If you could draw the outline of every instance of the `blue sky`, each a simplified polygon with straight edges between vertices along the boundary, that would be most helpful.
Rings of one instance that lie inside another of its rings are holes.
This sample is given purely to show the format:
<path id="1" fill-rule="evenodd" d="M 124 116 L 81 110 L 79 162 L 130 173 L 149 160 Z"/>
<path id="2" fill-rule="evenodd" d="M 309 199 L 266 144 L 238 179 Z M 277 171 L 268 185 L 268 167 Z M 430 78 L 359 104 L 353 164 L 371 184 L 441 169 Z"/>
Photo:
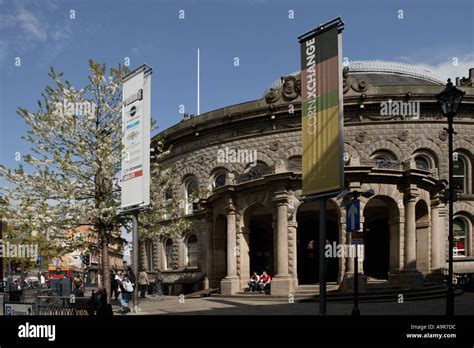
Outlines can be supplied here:
<path id="1" fill-rule="evenodd" d="M 41 92 L 50 81 L 47 75 L 50 66 L 61 72 L 78 88 L 85 84 L 88 71 L 87 58 L 115 66 L 129 56 L 132 68 L 146 62 L 154 68 L 152 87 L 152 113 L 162 131 L 182 119 L 178 105 L 183 104 L 189 113 L 196 114 L 196 48 L 201 50 L 201 113 L 221 107 L 259 98 L 267 87 L 280 76 L 299 70 L 298 36 L 325 21 L 341 15 L 346 25 L 343 38 L 343 55 L 351 59 L 380 59 L 427 65 L 440 74 L 455 76 L 467 76 L 467 67 L 474 67 L 473 20 L 473 1 L 356 1 L 243 1 L 194 1 L 128 0 L 24 1 L 0 0 L 0 162 L 10 167 L 16 167 L 15 153 L 19 152 L 23 155 L 29 152 L 29 145 L 19 138 L 28 131 L 15 110 L 21 106 L 34 111 Z M 458 58 L 460 66 L 452 67 L 453 56 Z M 15 67 L 15 57 L 21 57 L 21 67 Z M 178 19 L 179 10 L 185 10 L 185 19 Z M 240 66 L 234 67 L 234 56 L 239 58 Z M 290 10 L 294 11 L 294 19 L 287 18 Z M 75 10 L 75 19 L 70 19 L 70 10 Z M 398 10 L 403 10 L 403 19 L 398 19 Z"/>

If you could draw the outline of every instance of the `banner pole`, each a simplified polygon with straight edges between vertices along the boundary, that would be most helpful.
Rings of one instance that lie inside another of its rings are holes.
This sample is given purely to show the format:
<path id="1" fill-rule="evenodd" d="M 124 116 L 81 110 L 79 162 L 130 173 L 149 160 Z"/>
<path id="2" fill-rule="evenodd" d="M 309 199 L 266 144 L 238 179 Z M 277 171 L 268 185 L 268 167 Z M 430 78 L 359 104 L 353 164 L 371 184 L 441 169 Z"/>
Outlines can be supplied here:
<path id="1" fill-rule="evenodd" d="M 134 210 L 131 215 L 132 217 L 132 223 L 133 227 L 132 232 L 132 267 L 135 277 L 135 282 L 133 292 L 133 297 L 132 301 L 134 313 L 137 313 L 139 301 L 138 298 L 138 259 L 138 210 Z"/>
<path id="2" fill-rule="evenodd" d="M 322 198 L 320 201 L 319 231 L 319 288 L 320 292 L 319 297 L 319 315 L 326 315 L 326 261 L 324 251 L 325 251 L 326 237 L 327 233 L 326 228 L 326 198 Z"/>

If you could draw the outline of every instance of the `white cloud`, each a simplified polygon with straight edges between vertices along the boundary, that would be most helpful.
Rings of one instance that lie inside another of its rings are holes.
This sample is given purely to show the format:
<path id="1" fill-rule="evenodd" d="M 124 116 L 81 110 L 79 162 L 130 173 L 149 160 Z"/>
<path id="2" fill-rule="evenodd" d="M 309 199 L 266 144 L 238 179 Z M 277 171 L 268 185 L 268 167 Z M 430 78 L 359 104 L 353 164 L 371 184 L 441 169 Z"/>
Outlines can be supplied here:
<path id="1" fill-rule="evenodd" d="M 41 22 L 41 20 L 31 12 L 21 7 L 18 11 L 16 16 L 18 24 L 23 31 L 26 36 L 25 39 L 32 41 L 38 41 L 42 42 L 46 41 L 48 36 L 46 28 L 46 24 Z"/>
<path id="2" fill-rule="evenodd" d="M 57 7 L 57 3 L 50 1 L 44 1 L 42 6 L 27 6 L 21 2 L 17 2 L 6 11 L 0 15 L 0 27 L 2 39 L 0 41 L 0 63 L 3 63 L 8 56 L 21 56 L 36 51 L 40 52 L 39 56 L 35 53 L 41 62 L 43 58 L 48 61 L 60 54 L 68 45 L 73 32 L 69 22 L 64 18 L 53 13 Z M 55 20 L 50 20 L 53 16 Z"/>
<path id="3" fill-rule="evenodd" d="M 441 76 L 445 82 L 450 77 L 454 82 L 456 77 L 467 77 L 469 73 L 469 69 L 474 67 L 474 54 L 470 54 L 460 57 L 454 57 L 447 61 L 432 65 L 417 64 L 429 70 L 435 74 Z"/>

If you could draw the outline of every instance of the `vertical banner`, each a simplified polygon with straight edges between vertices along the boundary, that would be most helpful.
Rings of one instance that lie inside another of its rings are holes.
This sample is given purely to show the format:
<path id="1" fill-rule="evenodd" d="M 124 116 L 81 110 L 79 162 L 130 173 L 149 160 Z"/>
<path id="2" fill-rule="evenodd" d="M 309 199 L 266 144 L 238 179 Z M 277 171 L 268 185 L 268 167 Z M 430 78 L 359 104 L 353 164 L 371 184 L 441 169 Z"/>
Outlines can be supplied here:
<path id="1" fill-rule="evenodd" d="M 124 210 L 130 210 L 148 206 L 150 199 L 150 129 L 151 87 L 151 77 L 152 69 L 146 65 L 142 65 L 127 75 L 123 78 L 123 98 L 122 121 L 122 143 L 123 147 L 122 154 L 121 199 L 121 208 Z"/>
<path id="2" fill-rule="evenodd" d="M 303 195 L 315 195 L 339 191 L 344 184 L 343 141 L 343 111 L 342 88 L 342 59 L 341 55 L 342 33 L 342 22 L 339 18 L 318 27 L 310 32 L 299 37 L 301 53 L 302 112 L 302 185 Z"/>

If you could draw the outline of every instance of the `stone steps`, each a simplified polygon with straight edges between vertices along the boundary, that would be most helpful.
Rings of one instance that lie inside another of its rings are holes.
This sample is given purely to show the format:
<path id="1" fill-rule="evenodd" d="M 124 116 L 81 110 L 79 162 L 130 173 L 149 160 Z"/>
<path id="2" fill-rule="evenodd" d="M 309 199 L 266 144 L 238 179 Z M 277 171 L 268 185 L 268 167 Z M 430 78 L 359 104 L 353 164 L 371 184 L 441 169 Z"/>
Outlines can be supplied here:
<path id="1" fill-rule="evenodd" d="M 359 302 L 379 302 L 398 301 L 400 293 L 403 295 L 403 301 L 425 300 L 439 298 L 443 298 L 446 296 L 447 286 L 439 284 L 427 283 L 422 288 L 414 289 L 403 289 L 395 286 L 383 285 L 378 287 L 374 285 L 365 293 L 359 293 Z M 319 301 L 319 285 L 304 285 L 298 287 L 293 295 L 294 302 L 310 302 Z M 287 301 L 289 296 L 278 296 L 266 294 L 244 292 L 240 292 L 232 296 L 226 296 L 219 294 L 210 295 L 217 297 L 237 298 L 268 301 Z M 353 302 L 353 293 L 344 292 L 337 290 L 337 285 L 331 283 L 332 291 L 330 287 L 328 283 L 327 302 Z M 461 290 L 456 290 L 455 295 L 459 295 L 463 293 Z"/>
<path id="2" fill-rule="evenodd" d="M 359 293 L 359 302 L 377 302 L 398 301 L 400 293 L 403 295 L 403 301 L 425 300 L 439 298 L 444 298 L 446 295 L 447 287 L 444 285 L 431 285 L 416 289 L 382 289 L 369 291 L 364 293 Z M 328 302 L 353 302 L 353 293 L 348 293 L 336 292 L 334 293 L 328 293 L 327 298 Z M 319 295 L 315 295 L 312 299 L 318 301 L 319 299 Z M 456 295 L 462 294 L 462 291 L 457 291 Z"/>

